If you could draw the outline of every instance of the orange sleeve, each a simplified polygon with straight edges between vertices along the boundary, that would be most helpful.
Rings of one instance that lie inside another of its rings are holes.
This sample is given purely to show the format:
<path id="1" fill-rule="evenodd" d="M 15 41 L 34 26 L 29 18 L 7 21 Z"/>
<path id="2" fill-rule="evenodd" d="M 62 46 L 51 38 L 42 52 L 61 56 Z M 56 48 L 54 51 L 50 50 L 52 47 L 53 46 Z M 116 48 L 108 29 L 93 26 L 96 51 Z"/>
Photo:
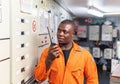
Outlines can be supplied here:
<path id="1" fill-rule="evenodd" d="M 45 60 L 47 56 L 47 51 L 49 50 L 44 50 L 44 52 L 43 52 L 39 61 L 37 65 L 34 69 L 34 77 L 36 80 L 41 82 L 45 80 L 46 79 L 47 79 L 49 73 L 49 69 L 46 73 L 46 67 Z"/>
<path id="2" fill-rule="evenodd" d="M 88 51 L 86 55 L 88 55 L 86 57 L 88 58 L 86 58 L 85 71 L 86 80 L 86 84 L 98 84 L 98 76 L 96 64 L 93 57 L 92 56 Z"/>

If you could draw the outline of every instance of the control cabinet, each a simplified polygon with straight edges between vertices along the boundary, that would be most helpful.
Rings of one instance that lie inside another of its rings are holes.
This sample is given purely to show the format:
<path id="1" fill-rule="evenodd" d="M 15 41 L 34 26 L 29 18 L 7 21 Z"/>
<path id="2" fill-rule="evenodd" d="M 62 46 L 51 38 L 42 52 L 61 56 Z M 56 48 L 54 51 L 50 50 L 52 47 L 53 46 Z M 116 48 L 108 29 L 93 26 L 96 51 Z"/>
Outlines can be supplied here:
<path id="1" fill-rule="evenodd" d="M 79 25 L 77 29 L 77 36 L 80 38 L 87 38 L 87 26 Z"/>
<path id="2" fill-rule="evenodd" d="M 98 41 L 100 36 L 99 37 L 100 33 L 100 27 L 97 25 L 92 25 L 90 26 L 89 27 L 89 40 Z"/>
<path id="3" fill-rule="evenodd" d="M 109 25 L 103 25 L 102 28 L 102 34 L 101 38 L 102 36 L 101 40 L 104 41 L 112 41 L 113 33 L 112 34 L 113 28 L 113 26 Z"/>
<path id="4" fill-rule="evenodd" d="M 100 53 L 100 48 L 98 47 L 93 47 L 93 57 L 98 58 L 100 58 L 101 54 Z"/>
<path id="5" fill-rule="evenodd" d="M 113 49 L 107 48 L 105 49 L 104 50 L 104 58 L 107 59 L 112 59 L 113 55 L 112 57 L 113 53 Z"/>

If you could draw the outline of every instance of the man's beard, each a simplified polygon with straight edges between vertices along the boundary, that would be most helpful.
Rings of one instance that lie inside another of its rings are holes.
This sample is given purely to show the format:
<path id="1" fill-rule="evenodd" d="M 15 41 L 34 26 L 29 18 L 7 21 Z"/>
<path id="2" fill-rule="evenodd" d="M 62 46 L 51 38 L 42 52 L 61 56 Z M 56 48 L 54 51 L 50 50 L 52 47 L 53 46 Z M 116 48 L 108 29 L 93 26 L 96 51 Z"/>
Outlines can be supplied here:
<path id="1" fill-rule="evenodd" d="M 64 46 L 68 44 L 69 43 L 58 43 L 62 46 Z"/>

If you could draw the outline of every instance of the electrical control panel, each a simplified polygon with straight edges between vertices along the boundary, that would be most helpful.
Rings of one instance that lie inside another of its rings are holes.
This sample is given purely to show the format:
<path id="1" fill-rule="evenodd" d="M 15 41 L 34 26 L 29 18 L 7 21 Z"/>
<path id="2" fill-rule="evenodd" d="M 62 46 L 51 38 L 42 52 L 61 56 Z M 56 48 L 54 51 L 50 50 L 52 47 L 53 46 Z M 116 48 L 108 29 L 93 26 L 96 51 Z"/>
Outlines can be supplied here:
<path id="1" fill-rule="evenodd" d="M 93 47 L 93 57 L 98 58 L 100 58 L 101 54 L 100 56 L 100 48 L 98 47 Z"/>
<path id="2" fill-rule="evenodd" d="M 30 81 L 34 81 L 35 80 L 34 78 L 33 71 L 37 63 L 42 52 L 46 47 L 50 46 L 50 38 L 51 37 L 53 41 L 57 43 L 57 36 L 56 36 L 58 24 L 63 20 L 66 19 L 72 19 L 71 15 L 57 3 L 53 0 L 0 0 L 0 46 L 0 68 L 1 66 L 0 72 L 1 76 L 0 77 L 0 84 L 34 84 Z M 47 28 L 50 28 L 50 32 L 52 32 L 52 35 L 50 37 L 49 34 Z M 49 15 L 48 11 L 51 11 L 50 16 Z"/>
<path id="3" fill-rule="evenodd" d="M 79 25 L 77 29 L 77 36 L 80 38 L 87 38 L 87 26 L 85 26 L 81 25 L 83 26 Z"/>
<path id="4" fill-rule="evenodd" d="M 0 75 L 1 73 L 0 80 L 0 84 L 10 84 L 10 78 L 11 80 L 10 75 L 10 55 L 11 57 L 10 52 L 10 48 L 11 50 L 10 45 L 10 18 L 9 13 L 10 15 L 10 9 L 9 11 L 10 3 L 9 5 L 10 1 L 11 0 L 0 0 L 0 68 L 1 66 L 0 71 Z"/>
<path id="5" fill-rule="evenodd" d="M 10 59 L 6 59 L 8 60 L 0 61 L 0 68 L 1 66 L 0 72 L 1 76 L 0 77 L 0 84 L 10 84 Z"/>
<path id="6" fill-rule="evenodd" d="M 8 40 L 0 40 L 0 45 L 1 43 L 0 48 L 0 60 L 6 59 L 10 57 L 10 41 Z"/>
<path id="7" fill-rule="evenodd" d="M 105 49 L 104 50 L 104 58 L 107 59 L 111 59 L 113 56 L 112 57 L 113 53 L 113 49 L 107 48 Z"/>
<path id="8" fill-rule="evenodd" d="M 100 30 L 100 27 L 97 25 L 90 25 L 89 28 L 89 40 L 98 41 L 99 39 L 99 38 L 100 32 L 99 34 Z"/>
<path id="9" fill-rule="evenodd" d="M 102 34 L 101 38 L 102 36 L 101 40 L 104 41 L 112 41 L 113 33 L 112 34 L 113 28 L 113 26 L 109 25 L 103 25 L 102 28 L 102 32 L 101 36 Z"/>
<path id="10" fill-rule="evenodd" d="M 10 27 L 9 29 L 10 24 L 9 19 L 10 21 L 9 12 L 9 8 L 10 4 L 9 6 L 10 1 L 8 0 L 1 0 L 3 1 L 0 0 L 0 39 L 7 38 L 11 37 L 10 36 Z"/>

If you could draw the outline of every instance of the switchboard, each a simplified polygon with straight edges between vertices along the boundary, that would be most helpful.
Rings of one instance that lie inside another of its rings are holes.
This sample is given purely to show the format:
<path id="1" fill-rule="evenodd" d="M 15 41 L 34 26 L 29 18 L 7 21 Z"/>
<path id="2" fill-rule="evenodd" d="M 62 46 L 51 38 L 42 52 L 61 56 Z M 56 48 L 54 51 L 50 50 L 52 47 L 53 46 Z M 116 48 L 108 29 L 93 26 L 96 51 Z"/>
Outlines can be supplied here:
<path id="1" fill-rule="evenodd" d="M 93 57 L 98 58 L 100 58 L 101 54 L 100 53 L 100 48 L 98 47 L 93 47 Z"/>
<path id="2" fill-rule="evenodd" d="M 17 1 L 11 0 L 11 5 L 12 10 L 10 11 L 12 16 L 11 17 L 10 21 L 11 21 L 11 39 L 11 71 L 11 76 L 10 74 L 11 80 L 9 81 L 13 84 L 25 84 L 33 75 L 33 70 L 37 62 L 37 45 L 38 47 L 37 40 L 38 36 L 37 38 L 38 32 L 37 34 L 38 28 L 38 19 L 35 13 L 37 12 L 38 8 L 38 4 L 37 0 L 19 0 L 21 1 L 15 0 Z"/>
<path id="3" fill-rule="evenodd" d="M 62 8 L 56 3 L 52 0 L 0 0 L 0 44 L 0 66 L 1 68 L 0 73 L 1 75 L 0 80 L 0 84 L 32 84 L 30 81 L 35 79 L 34 78 L 33 71 L 38 61 L 43 50 L 50 45 L 50 36 L 49 36 L 47 28 L 50 28 L 50 32 L 52 32 L 52 37 L 53 41 L 57 41 L 57 39 L 56 35 L 57 31 L 58 23 L 64 19 L 69 19 L 70 15 L 67 12 L 67 11 Z M 50 10 L 51 10 L 51 14 L 49 18 L 48 19 L 49 14 L 48 16 Z"/>
<path id="4" fill-rule="evenodd" d="M 107 48 L 105 49 L 104 50 L 104 58 L 107 59 L 111 59 L 113 56 L 112 57 L 113 53 L 113 49 Z"/>
<path id="5" fill-rule="evenodd" d="M 94 26 L 90 25 L 89 28 L 89 40 L 91 40 L 98 41 L 99 39 L 100 31 L 100 27 L 97 25 L 92 25 Z"/>
<path id="6" fill-rule="evenodd" d="M 10 41 L 8 40 L 0 40 L 0 45 L 1 43 L 0 48 L 0 60 L 2 60 L 10 57 Z"/>
<path id="7" fill-rule="evenodd" d="M 10 19 L 9 15 L 10 13 L 9 9 L 10 3 L 9 5 L 10 1 L 8 0 L 0 0 L 0 68 L 1 66 L 0 72 L 1 76 L 0 77 L 0 84 L 10 84 L 10 58 L 11 60 L 10 55 L 10 21 L 9 23 Z"/>
<path id="8" fill-rule="evenodd" d="M 10 84 L 10 59 L 6 59 L 8 60 L 5 60 L 1 62 L 0 63 L 0 68 L 1 66 L 0 72 L 1 76 L 0 77 L 0 84 Z"/>
<path id="9" fill-rule="evenodd" d="M 102 28 L 102 36 L 101 40 L 104 41 L 112 41 L 113 34 L 112 36 L 113 27 L 110 25 L 103 25 Z"/>
<path id="10" fill-rule="evenodd" d="M 87 26 L 79 25 L 77 29 L 77 36 L 81 38 L 87 38 Z"/>
<path id="11" fill-rule="evenodd" d="M 6 38 L 10 38 L 10 24 L 9 19 L 10 21 L 9 12 L 10 14 L 9 9 L 10 4 L 8 3 L 11 1 L 7 0 L 1 0 L 3 1 L 0 0 L 0 39 Z"/>

